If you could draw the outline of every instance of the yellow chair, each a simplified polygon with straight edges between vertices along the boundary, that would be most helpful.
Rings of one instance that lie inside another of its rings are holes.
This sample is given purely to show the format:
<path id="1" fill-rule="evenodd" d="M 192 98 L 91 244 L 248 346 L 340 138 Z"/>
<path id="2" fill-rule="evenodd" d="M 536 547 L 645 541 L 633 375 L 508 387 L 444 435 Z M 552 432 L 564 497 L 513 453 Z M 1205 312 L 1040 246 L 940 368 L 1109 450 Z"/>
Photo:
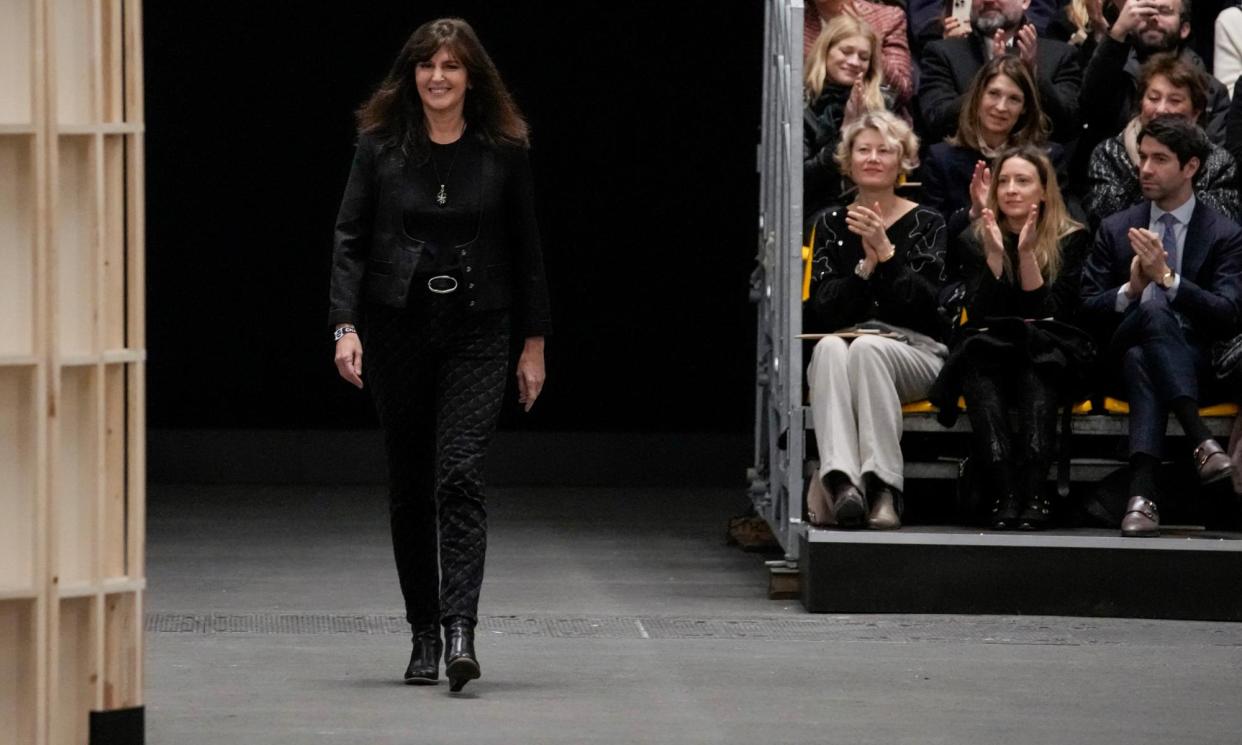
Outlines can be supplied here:
<path id="1" fill-rule="evenodd" d="M 1227 402 L 1199 408 L 1200 417 L 1224 417 L 1235 416 L 1240 412 L 1237 404 Z M 1130 411 L 1129 403 L 1125 401 L 1107 396 L 1104 400 L 1104 410 L 1111 414 L 1127 415 Z"/>

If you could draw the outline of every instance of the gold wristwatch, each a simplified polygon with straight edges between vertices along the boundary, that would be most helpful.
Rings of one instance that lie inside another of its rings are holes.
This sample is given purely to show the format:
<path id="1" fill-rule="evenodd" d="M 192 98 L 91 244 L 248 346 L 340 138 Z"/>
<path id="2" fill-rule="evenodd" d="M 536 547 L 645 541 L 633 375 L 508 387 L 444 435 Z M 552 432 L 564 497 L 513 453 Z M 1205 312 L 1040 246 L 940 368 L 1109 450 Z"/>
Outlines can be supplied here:
<path id="1" fill-rule="evenodd" d="M 1160 286 L 1167 290 L 1172 288 L 1175 276 L 1173 271 L 1169 268 L 1161 277 L 1159 281 Z"/>

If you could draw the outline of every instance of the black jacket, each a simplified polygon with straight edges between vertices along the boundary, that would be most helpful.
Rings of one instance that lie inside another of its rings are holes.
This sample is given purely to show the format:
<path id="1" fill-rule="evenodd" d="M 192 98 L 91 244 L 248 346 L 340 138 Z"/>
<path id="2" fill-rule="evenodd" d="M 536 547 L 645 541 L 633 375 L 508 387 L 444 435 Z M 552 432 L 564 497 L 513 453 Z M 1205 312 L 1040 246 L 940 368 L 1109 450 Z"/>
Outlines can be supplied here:
<path id="1" fill-rule="evenodd" d="M 423 254 L 424 242 L 407 235 L 404 222 L 405 208 L 414 200 L 433 200 L 436 186 L 409 164 L 399 148 L 385 145 L 378 136 L 361 134 L 336 223 L 330 287 L 329 324 L 357 323 L 363 301 L 399 308 L 406 305 L 411 282 Z M 469 307 L 477 311 L 514 308 L 514 328 L 526 337 L 550 334 L 549 304 L 542 255 L 536 225 L 529 162 L 525 149 L 484 146 L 482 161 L 479 231 L 475 240 L 460 246 L 462 278 L 458 292 L 464 292 Z"/>

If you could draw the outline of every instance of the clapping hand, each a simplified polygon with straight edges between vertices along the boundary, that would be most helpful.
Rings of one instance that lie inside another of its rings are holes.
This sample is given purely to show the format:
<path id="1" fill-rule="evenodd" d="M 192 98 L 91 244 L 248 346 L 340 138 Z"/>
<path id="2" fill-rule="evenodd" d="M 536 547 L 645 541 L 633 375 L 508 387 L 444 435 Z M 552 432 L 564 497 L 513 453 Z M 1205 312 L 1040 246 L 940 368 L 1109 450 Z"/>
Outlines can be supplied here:
<path id="1" fill-rule="evenodd" d="M 1149 281 L 1160 281 L 1169 270 L 1167 262 L 1168 257 L 1163 247 L 1162 239 L 1156 233 L 1144 228 L 1131 228 L 1128 232 L 1128 237 L 1135 255 L 1139 262 L 1142 275 Z"/>
<path id="2" fill-rule="evenodd" d="M 1037 204 L 1032 206 L 1024 223 L 1019 235 L 1018 246 L 1018 251 L 1020 256 L 1033 255 L 1036 242 L 1036 236 L 1038 229 L 1038 219 L 1040 206 Z"/>
<path id="3" fill-rule="evenodd" d="M 983 228 L 982 237 L 985 259 L 994 276 L 999 279 L 1003 271 L 1004 263 L 1004 247 L 1001 231 L 992 209 L 984 208 L 982 212 Z"/>
<path id="4" fill-rule="evenodd" d="M 866 109 L 864 90 L 863 76 L 860 76 L 852 85 L 851 92 L 844 111 L 842 125 L 842 129 L 850 123 L 854 121 L 864 113 Z"/>
<path id="5" fill-rule="evenodd" d="M 1019 59 L 1026 65 L 1033 77 L 1036 72 L 1038 38 L 1034 24 L 1027 23 L 1021 26 L 1016 33 L 1015 38 Z"/>
<path id="6" fill-rule="evenodd" d="M 984 161 L 978 160 L 975 166 L 969 188 L 971 202 L 970 217 L 975 220 L 980 217 L 986 205 L 991 182 L 991 176 L 990 169 Z"/>

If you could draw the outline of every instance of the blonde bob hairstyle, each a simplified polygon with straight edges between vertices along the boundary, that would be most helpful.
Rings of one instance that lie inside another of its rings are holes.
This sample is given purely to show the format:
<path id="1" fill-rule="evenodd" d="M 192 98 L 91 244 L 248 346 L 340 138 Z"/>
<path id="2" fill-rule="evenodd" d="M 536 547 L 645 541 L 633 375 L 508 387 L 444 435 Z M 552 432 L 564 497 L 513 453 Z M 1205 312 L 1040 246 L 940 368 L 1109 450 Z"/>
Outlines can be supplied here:
<path id="1" fill-rule="evenodd" d="M 859 134 L 866 130 L 876 131 L 888 145 L 898 149 L 900 160 L 899 180 L 915 170 L 919 164 L 918 156 L 919 140 L 909 125 L 900 117 L 885 110 L 866 112 L 844 128 L 834 156 L 841 173 L 848 176 L 851 172 L 853 144 Z"/>
<path id="2" fill-rule="evenodd" d="M 1034 254 L 1042 275 L 1049 284 L 1056 279 L 1062 260 L 1060 245 L 1063 238 L 1085 227 L 1070 216 L 1061 195 L 1055 170 L 1046 154 L 1038 147 L 1030 144 L 1006 149 L 991 163 L 992 177 L 987 197 L 987 205 L 999 221 L 1004 218 L 999 208 L 998 193 L 1001 169 L 1007 161 L 1016 158 L 1024 160 L 1034 165 L 1040 179 L 1044 194 L 1037 225 Z M 984 220 L 976 219 L 973 230 L 981 245 L 983 241 Z M 1012 279 L 1013 271 L 1008 251 L 1004 256 L 1004 274 Z"/>
<path id="3" fill-rule="evenodd" d="M 834 18 L 825 25 L 811 48 L 804 65 L 804 94 L 808 102 L 812 101 L 822 93 L 827 81 L 827 71 L 826 62 L 829 51 L 844 40 L 855 37 L 861 37 L 867 40 L 870 50 L 869 67 L 863 78 L 863 94 L 865 109 L 878 110 L 886 108 L 881 89 L 881 62 L 879 37 L 867 23 L 857 18 L 844 14 Z"/>

